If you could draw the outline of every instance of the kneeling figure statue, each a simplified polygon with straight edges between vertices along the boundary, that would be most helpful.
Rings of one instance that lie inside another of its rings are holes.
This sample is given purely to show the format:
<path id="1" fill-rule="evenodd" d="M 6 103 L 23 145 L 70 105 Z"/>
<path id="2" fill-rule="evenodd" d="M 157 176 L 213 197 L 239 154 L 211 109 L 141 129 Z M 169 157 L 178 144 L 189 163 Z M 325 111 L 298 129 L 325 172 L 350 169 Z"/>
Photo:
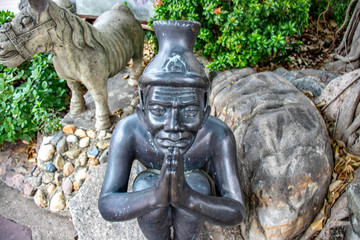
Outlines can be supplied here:
<path id="1" fill-rule="evenodd" d="M 123 221 L 137 218 L 139 226 L 148 240 L 171 240 L 173 227 L 173 239 L 180 240 L 196 239 L 205 221 L 219 225 L 236 225 L 244 218 L 245 212 L 243 196 L 239 180 L 236 156 L 236 143 L 233 133 L 223 122 L 209 115 L 208 97 L 210 89 L 210 83 L 202 67 L 193 54 L 193 47 L 200 28 L 200 23 L 187 21 L 158 21 L 153 24 L 160 46 L 159 53 L 147 67 L 139 80 L 140 103 L 135 114 L 121 120 L 117 125 L 112 136 L 107 169 L 99 201 L 99 209 L 102 216 L 109 221 Z M 147 168 L 136 176 L 133 186 L 133 192 L 127 192 L 132 163 L 136 158 Z"/>

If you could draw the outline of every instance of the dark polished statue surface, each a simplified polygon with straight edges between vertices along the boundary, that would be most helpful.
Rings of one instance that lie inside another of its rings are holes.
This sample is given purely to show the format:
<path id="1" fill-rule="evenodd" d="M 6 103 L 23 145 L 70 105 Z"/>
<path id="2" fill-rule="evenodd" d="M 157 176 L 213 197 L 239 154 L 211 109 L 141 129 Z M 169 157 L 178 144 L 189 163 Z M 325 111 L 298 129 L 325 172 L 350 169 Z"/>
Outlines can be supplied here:
<path id="1" fill-rule="evenodd" d="M 148 240 L 171 240 L 171 227 L 173 227 L 173 239 L 180 240 L 195 239 L 205 221 L 219 225 L 236 225 L 245 217 L 244 201 L 238 175 L 236 156 L 236 143 L 232 132 L 223 122 L 209 115 L 208 97 L 210 89 L 210 83 L 202 67 L 193 55 L 193 47 L 200 28 L 200 23 L 187 21 L 158 21 L 153 24 L 160 46 L 159 53 L 147 67 L 139 81 L 140 104 L 137 108 L 137 113 L 121 120 L 117 125 L 112 136 L 107 169 L 99 201 L 99 209 L 102 216 L 109 221 L 123 221 L 137 218 L 140 228 Z M 139 160 L 147 169 L 139 173 L 134 182 L 133 192 L 127 192 L 128 183 L 132 164 L 135 159 Z"/>

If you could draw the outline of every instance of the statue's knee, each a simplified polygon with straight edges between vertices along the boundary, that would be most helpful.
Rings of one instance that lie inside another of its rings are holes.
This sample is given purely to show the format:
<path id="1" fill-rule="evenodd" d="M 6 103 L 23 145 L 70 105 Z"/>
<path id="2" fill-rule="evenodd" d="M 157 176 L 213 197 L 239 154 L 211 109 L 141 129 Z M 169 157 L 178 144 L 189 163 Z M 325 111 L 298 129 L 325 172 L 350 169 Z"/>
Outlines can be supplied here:
<path id="1" fill-rule="evenodd" d="M 212 193 L 212 185 L 210 177 L 206 175 L 206 173 L 198 171 L 194 172 L 189 172 L 185 173 L 186 180 L 190 187 L 194 190 L 205 195 L 211 195 Z"/>
<path id="2" fill-rule="evenodd" d="M 155 184 L 159 177 L 159 175 L 151 172 L 143 171 L 145 172 L 141 172 L 136 178 L 133 185 L 133 190 L 134 192 L 143 190 L 151 187 Z"/>

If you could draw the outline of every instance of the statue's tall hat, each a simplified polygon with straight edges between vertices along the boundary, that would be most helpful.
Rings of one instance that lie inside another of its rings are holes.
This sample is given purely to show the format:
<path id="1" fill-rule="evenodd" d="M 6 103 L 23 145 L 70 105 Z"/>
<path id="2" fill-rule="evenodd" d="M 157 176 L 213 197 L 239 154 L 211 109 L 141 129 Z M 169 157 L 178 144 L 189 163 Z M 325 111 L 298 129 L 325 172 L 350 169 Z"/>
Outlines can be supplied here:
<path id="1" fill-rule="evenodd" d="M 139 88 L 143 89 L 148 86 L 161 86 L 184 87 L 194 87 L 201 88 L 208 92 L 210 84 L 209 80 L 206 75 L 202 66 L 193 54 L 193 48 L 200 29 L 200 23 L 192 21 L 170 21 L 155 21 L 153 25 L 159 44 L 159 52 L 144 71 L 139 80 Z"/>

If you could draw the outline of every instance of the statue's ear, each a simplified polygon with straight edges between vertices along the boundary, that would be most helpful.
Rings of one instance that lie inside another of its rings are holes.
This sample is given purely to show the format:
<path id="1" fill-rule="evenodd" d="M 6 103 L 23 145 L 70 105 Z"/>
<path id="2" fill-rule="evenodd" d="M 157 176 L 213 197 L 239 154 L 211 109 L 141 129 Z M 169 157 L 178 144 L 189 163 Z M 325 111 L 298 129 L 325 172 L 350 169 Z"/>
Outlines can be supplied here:
<path id="1" fill-rule="evenodd" d="M 31 7 L 32 8 L 38 12 L 39 13 L 43 12 L 47 7 L 49 3 L 48 4 L 48 0 L 28 0 Z"/>
<path id="2" fill-rule="evenodd" d="M 138 117 L 138 118 L 147 131 L 150 131 L 150 128 L 147 121 L 146 114 L 143 108 L 138 105 L 137 105 L 136 109 L 136 113 Z"/>
<path id="3" fill-rule="evenodd" d="M 210 114 L 211 108 L 210 106 L 207 106 L 204 112 L 202 120 L 202 123 L 201 127 L 203 127 L 207 120 Z"/>

